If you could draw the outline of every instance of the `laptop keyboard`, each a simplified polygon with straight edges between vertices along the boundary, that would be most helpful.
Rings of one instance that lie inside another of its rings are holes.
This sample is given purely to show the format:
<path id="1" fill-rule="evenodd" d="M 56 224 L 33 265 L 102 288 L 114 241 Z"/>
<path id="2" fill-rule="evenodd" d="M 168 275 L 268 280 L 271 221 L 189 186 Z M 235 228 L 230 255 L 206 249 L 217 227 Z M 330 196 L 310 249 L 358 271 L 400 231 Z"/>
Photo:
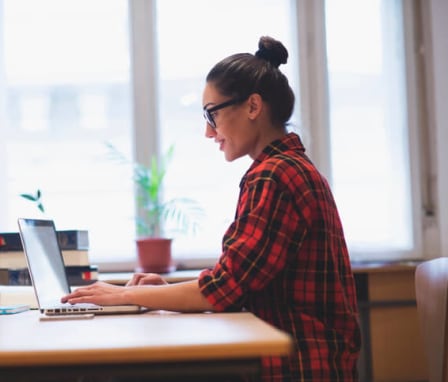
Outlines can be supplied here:
<path id="1" fill-rule="evenodd" d="M 95 312 L 102 311 L 103 307 L 93 304 L 81 304 L 74 304 L 76 305 L 68 304 L 61 304 L 57 306 L 45 308 L 45 314 L 59 314 L 78 313 L 82 313 Z"/>

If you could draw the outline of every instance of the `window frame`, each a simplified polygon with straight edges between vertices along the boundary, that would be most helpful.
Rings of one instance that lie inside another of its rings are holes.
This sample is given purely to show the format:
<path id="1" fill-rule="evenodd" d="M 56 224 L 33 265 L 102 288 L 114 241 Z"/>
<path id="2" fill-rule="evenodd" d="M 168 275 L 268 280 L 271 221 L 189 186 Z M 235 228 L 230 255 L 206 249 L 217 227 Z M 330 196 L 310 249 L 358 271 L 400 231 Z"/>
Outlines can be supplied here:
<path id="1" fill-rule="evenodd" d="M 375 254 L 371 252 L 372 258 L 379 255 L 382 260 L 389 255 L 394 258 L 400 257 L 404 260 L 420 259 L 440 253 L 442 248 L 448 253 L 448 238 L 446 244 L 442 244 L 439 223 L 443 223 L 434 208 L 435 190 L 431 181 L 435 172 L 440 174 L 440 168 L 434 170 L 434 152 L 431 148 L 435 140 L 430 121 L 425 109 L 427 105 L 427 97 L 434 92 L 433 84 L 428 84 L 428 56 L 421 53 L 421 44 L 431 44 L 428 30 L 431 26 L 436 0 L 429 2 L 416 0 L 402 2 L 405 42 L 408 119 L 409 153 L 411 177 L 414 248 L 410 253 L 398 255 L 391 251 Z M 291 20 L 297 24 L 297 45 L 294 49 L 298 52 L 299 72 L 299 87 L 296 92 L 300 102 L 301 134 L 310 156 L 324 175 L 332 182 L 330 156 L 328 79 L 325 48 L 325 0 L 305 1 L 291 1 L 295 10 Z M 158 92 L 157 71 L 156 0 L 129 0 L 131 24 L 134 100 L 134 125 L 135 159 L 148 164 L 152 155 L 160 155 L 159 147 L 154 142 L 160 142 L 158 133 L 159 119 L 157 108 Z M 211 254 L 209 258 L 199 258 L 183 259 L 179 267 L 192 268 L 200 268 L 212 265 L 217 257 Z M 441 203 L 440 209 L 448 210 L 448 202 Z M 421 89 L 426 89 L 428 94 L 422 94 Z M 448 181 L 442 179 L 442 185 Z M 147 129 L 148 125 L 156 128 Z"/>
<path id="2" fill-rule="evenodd" d="M 443 105 L 448 96 L 448 78 L 444 70 L 448 65 L 448 47 L 445 42 L 448 26 L 443 18 L 448 12 L 448 6 L 444 0 L 402 0 L 405 39 L 409 148 L 412 190 L 412 212 L 414 221 L 413 232 L 416 246 L 409 258 L 424 259 L 448 255 L 448 200 L 445 196 L 448 192 L 448 174 L 443 164 L 448 163 L 448 153 L 443 142 L 448 142 L 448 129 L 442 128 L 448 124 L 448 109 Z M 297 25 L 297 45 L 292 50 L 297 51 L 299 66 L 299 87 L 296 91 L 300 106 L 301 134 L 308 152 L 317 166 L 331 183 L 331 163 L 330 159 L 328 79 L 325 52 L 325 0 L 290 0 L 295 10 L 291 20 Z M 133 135 L 134 159 L 148 165 L 153 155 L 160 156 L 159 111 L 156 106 L 159 101 L 158 91 L 157 28 L 156 0 L 128 0 L 129 7 L 131 60 L 132 70 L 131 77 L 133 88 Z M 99 263 L 100 271 L 126 271 L 135 269 L 135 260 Z M 200 268 L 212 265 L 218 254 L 210 254 L 209 258 L 193 258 L 182 261 L 181 268 Z M 0 139 L 0 178 L 5 177 L 5 153 Z M 4 92 L 0 92 L 0 124 L 4 123 L 5 101 Z M 6 200 L 5 192 L 0 187 L 0 200 Z M 3 18 L 3 0 L 0 0 L 0 19 Z M 0 69 L 0 84 L 5 83 L 1 76 L 4 71 Z"/>
<path id="3" fill-rule="evenodd" d="M 305 131 L 305 144 L 314 162 L 332 185 L 330 129 L 328 75 L 325 48 L 326 44 L 325 33 L 325 0 L 309 1 L 298 1 L 296 18 L 298 27 L 300 77 L 301 109 L 302 120 Z M 429 182 L 423 176 L 430 173 L 429 164 L 425 159 L 426 157 L 422 151 L 431 152 L 430 146 L 419 144 L 420 137 L 424 137 L 425 141 L 429 144 L 428 132 L 425 128 L 426 120 L 423 110 L 425 100 L 419 91 L 424 84 L 424 80 L 419 65 L 422 65 L 418 52 L 418 46 L 421 36 L 417 30 L 419 19 L 419 8 L 421 1 L 402 1 L 404 46 L 405 53 L 408 136 L 408 142 L 410 166 L 411 190 L 414 248 L 407 253 L 400 251 L 395 253 L 391 250 L 386 252 L 369 252 L 369 256 L 382 260 L 386 257 L 408 259 L 421 259 L 427 251 L 433 252 L 432 246 L 433 240 L 428 240 L 427 236 L 439 236 L 436 225 L 431 216 L 423 211 L 420 206 L 425 205 L 422 199 L 423 185 Z M 355 259 L 358 252 L 354 250 L 350 253 Z M 432 233 L 427 232 L 427 227 L 432 227 Z M 313 126 L 313 134 L 310 130 L 309 126 Z M 427 193 L 431 194 L 432 190 L 428 189 Z"/>

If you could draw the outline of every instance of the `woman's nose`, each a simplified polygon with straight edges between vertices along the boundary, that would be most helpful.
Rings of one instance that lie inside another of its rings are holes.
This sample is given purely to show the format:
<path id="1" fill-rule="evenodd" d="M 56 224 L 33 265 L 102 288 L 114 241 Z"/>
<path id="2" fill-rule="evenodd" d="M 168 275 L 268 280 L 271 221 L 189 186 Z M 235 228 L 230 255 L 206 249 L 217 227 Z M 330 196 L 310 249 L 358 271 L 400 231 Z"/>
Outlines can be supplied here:
<path id="1" fill-rule="evenodd" d="M 212 138 L 216 136 L 216 132 L 207 121 L 206 123 L 205 136 L 208 138 Z"/>

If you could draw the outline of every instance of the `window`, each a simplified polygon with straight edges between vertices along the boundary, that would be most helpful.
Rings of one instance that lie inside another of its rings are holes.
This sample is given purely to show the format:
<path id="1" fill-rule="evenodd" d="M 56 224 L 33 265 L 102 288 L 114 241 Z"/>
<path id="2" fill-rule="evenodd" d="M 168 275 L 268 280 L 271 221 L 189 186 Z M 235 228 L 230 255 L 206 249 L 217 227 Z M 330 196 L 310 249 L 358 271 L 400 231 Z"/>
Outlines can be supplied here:
<path id="1" fill-rule="evenodd" d="M 281 67 L 295 87 L 298 63 L 294 55 L 295 33 L 291 17 L 294 11 L 289 1 L 268 0 L 222 1 L 195 0 L 186 2 L 181 0 L 158 0 L 157 8 L 160 84 L 160 122 L 161 140 L 164 147 L 174 144 L 175 156 L 167 178 L 167 194 L 171 197 L 184 195 L 199 201 L 205 212 L 205 218 L 202 222 L 201 231 L 192 237 L 178 236 L 174 242 L 174 248 L 179 258 L 189 258 L 197 254 L 216 258 L 220 253 L 222 236 L 234 217 L 241 178 L 250 165 L 250 158 L 243 158 L 231 163 L 225 161 L 223 154 L 212 140 L 205 137 L 205 122 L 202 116 L 202 93 L 205 83 L 205 76 L 215 63 L 229 55 L 238 52 L 255 53 L 260 35 L 270 35 L 282 41 L 290 50 L 291 54 L 287 64 Z M 206 10 L 212 17 L 205 17 L 203 12 L 192 12 L 191 9 Z M 183 31 L 181 36 L 172 32 L 173 25 Z M 294 124 L 298 126 L 297 118 Z"/>
<path id="2" fill-rule="evenodd" d="M 35 215 L 38 211 L 29 202 L 17 196 L 22 193 L 34 193 L 38 188 L 42 191 L 46 217 L 54 218 L 59 229 L 89 228 L 92 254 L 121 255 L 132 250 L 134 204 L 132 199 L 133 185 L 130 173 L 109 159 L 106 142 L 115 144 L 129 156 L 131 152 L 132 130 L 128 9 L 126 0 L 71 1 L 43 0 L 38 2 L 26 0 L 3 0 L 0 40 L 0 94 L 1 106 L 0 175 L 2 183 L 0 225 L 2 231 L 17 231 L 16 217 Z"/>
<path id="3" fill-rule="evenodd" d="M 281 0 L 212 1 L 208 0 L 119 0 L 75 1 L 41 0 L 37 6 L 32 0 L 0 0 L 0 135 L 0 183 L 0 231 L 16 230 L 16 216 L 31 214 L 31 206 L 17 195 L 40 188 L 44 194 L 44 203 L 59 228 L 85 227 L 91 231 L 91 260 L 100 264 L 126 261 L 130 270 L 134 259 L 134 208 L 131 170 L 111 160 L 106 145 L 111 143 L 128 156 L 147 163 L 152 154 L 160 155 L 174 144 L 174 157 L 170 163 L 164 191 L 166 197 L 185 196 L 197 200 L 204 208 L 205 218 L 196 236 L 178 236 L 174 242 L 174 254 L 180 263 L 205 265 L 219 256 L 222 236 L 234 214 L 240 178 L 251 162 L 248 157 L 228 164 L 212 140 L 206 139 L 201 110 L 205 74 L 219 59 L 236 52 L 254 52 L 260 35 L 271 35 L 284 42 L 290 53 L 289 63 L 281 68 L 289 78 L 298 99 L 291 127 L 301 135 L 310 156 L 331 182 L 354 260 L 397 259 L 421 256 L 423 247 L 420 187 L 421 164 L 416 146 L 417 129 L 422 121 L 415 111 L 420 108 L 416 94 L 415 57 L 408 52 L 414 48 L 413 5 L 406 1 L 370 0 L 360 3 L 355 0 L 328 0 L 324 2 Z"/>
<path id="4" fill-rule="evenodd" d="M 410 168 L 408 105 L 406 78 L 407 68 L 403 24 L 403 10 L 401 2 L 374 0 L 362 3 L 355 0 L 326 0 L 326 31 L 328 66 L 330 159 L 333 188 L 338 203 L 351 253 L 359 259 L 367 259 L 375 253 L 376 258 L 390 257 L 392 253 L 405 257 L 412 257 L 421 244 L 415 241 L 412 208 L 411 167 Z"/>

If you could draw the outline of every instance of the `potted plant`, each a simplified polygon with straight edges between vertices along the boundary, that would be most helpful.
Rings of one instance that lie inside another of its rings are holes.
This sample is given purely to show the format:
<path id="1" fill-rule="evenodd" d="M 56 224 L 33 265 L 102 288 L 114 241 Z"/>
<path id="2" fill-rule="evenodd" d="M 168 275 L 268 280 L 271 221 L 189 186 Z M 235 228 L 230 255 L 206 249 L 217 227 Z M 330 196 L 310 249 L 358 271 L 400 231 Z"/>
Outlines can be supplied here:
<path id="1" fill-rule="evenodd" d="M 137 230 L 136 244 L 138 261 L 138 271 L 160 273 L 164 273 L 175 270 L 175 266 L 172 260 L 171 248 L 173 238 L 167 233 L 167 225 L 171 226 L 169 232 L 178 233 L 194 232 L 197 228 L 202 210 L 196 202 L 187 198 L 164 199 L 162 194 L 163 184 L 167 169 L 167 165 L 173 156 L 174 148 L 172 145 L 160 160 L 154 155 L 149 166 L 138 163 L 130 163 L 133 167 L 133 178 L 136 189 L 136 198 L 138 209 L 136 220 Z M 113 147 L 109 145 L 117 158 L 129 163 L 127 159 Z"/>

